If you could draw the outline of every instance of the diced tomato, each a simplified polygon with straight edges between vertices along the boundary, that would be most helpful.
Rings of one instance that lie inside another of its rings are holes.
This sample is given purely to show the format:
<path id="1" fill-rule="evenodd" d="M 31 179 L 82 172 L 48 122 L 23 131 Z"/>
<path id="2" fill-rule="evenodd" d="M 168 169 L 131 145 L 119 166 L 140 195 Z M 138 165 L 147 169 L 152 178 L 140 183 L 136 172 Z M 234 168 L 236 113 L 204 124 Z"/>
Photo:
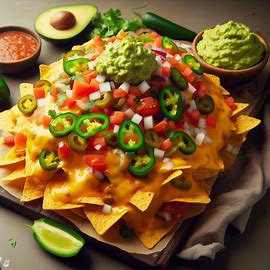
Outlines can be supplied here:
<path id="1" fill-rule="evenodd" d="M 161 150 L 166 151 L 172 146 L 172 142 L 171 142 L 170 138 L 165 139 L 161 144 L 160 147 Z"/>
<path id="2" fill-rule="evenodd" d="M 138 134 L 134 134 L 136 133 L 132 134 L 128 134 L 124 135 L 124 143 L 127 144 L 128 144 L 130 140 L 137 142 L 138 142 L 139 138 Z"/>
<path id="3" fill-rule="evenodd" d="M 74 100 L 89 96 L 89 94 L 94 92 L 98 90 L 98 89 L 92 87 L 91 84 L 92 80 L 94 80 L 93 78 L 90 83 L 82 82 L 78 80 L 74 80 L 73 86 L 72 89 L 73 90 L 72 97 Z"/>
<path id="4" fill-rule="evenodd" d="M 53 97 L 54 102 L 56 102 L 57 98 L 58 92 L 55 86 L 52 86 L 51 91 L 52 92 L 50 92 L 52 97 Z"/>
<path id="5" fill-rule="evenodd" d="M 34 87 L 33 90 L 34 95 L 36 99 L 40 99 L 45 98 L 45 92 L 44 87 Z"/>
<path id="6" fill-rule="evenodd" d="M 39 126 L 43 124 L 43 115 L 41 114 L 37 116 L 39 117 L 36 118 L 36 124 Z"/>
<path id="7" fill-rule="evenodd" d="M 113 109 L 110 107 L 104 109 L 104 113 L 109 116 L 113 113 Z"/>
<path id="8" fill-rule="evenodd" d="M 177 129 L 182 129 L 184 125 L 185 121 L 183 118 L 181 119 L 176 122 L 175 123 Z"/>
<path id="9" fill-rule="evenodd" d="M 120 88 L 116 89 L 114 89 L 113 92 L 113 97 L 116 99 L 123 97 L 125 97 L 129 94 L 127 92 Z"/>
<path id="10" fill-rule="evenodd" d="M 173 218 L 183 218 L 187 215 L 189 208 L 189 204 L 184 202 L 166 202 L 168 203 L 163 203 L 160 209 L 160 211 L 163 211 L 170 214 Z"/>
<path id="11" fill-rule="evenodd" d="M 123 113 L 125 112 L 119 111 L 114 111 L 110 117 L 110 122 L 111 124 L 115 124 L 119 125 L 123 122 L 125 114 Z"/>
<path id="12" fill-rule="evenodd" d="M 230 110 L 235 110 L 237 106 L 236 105 L 234 101 L 233 97 L 229 96 L 231 97 L 226 98 L 225 101 L 227 105 L 232 109 Z"/>
<path id="13" fill-rule="evenodd" d="M 61 160 L 66 160 L 70 158 L 72 152 L 69 146 L 64 142 L 59 144 L 61 145 L 58 148 L 57 153 L 58 151 L 58 156 L 59 156 Z"/>
<path id="14" fill-rule="evenodd" d="M 187 113 L 189 118 L 195 126 L 196 124 L 197 126 L 200 117 L 200 113 L 198 109 L 195 109 L 197 110 L 193 110 L 191 113 Z"/>
<path id="15" fill-rule="evenodd" d="M 169 121 L 168 124 L 168 128 L 172 129 L 173 130 L 177 129 L 176 128 L 176 126 L 174 122 L 173 121 Z"/>
<path id="16" fill-rule="evenodd" d="M 48 128 L 52 119 L 51 116 L 45 115 L 43 115 L 42 122 L 44 128 Z"/>
<path id="17" fill-rule="evenodd" d="M 169 48 L 166 48 L 166 52 L 171 55 L 175 55 L 176 53 L 173 49 Z"/>
<path id="18" fill-rule="evenodd" d="M 24 134 L 20 133 L 16 133 L 14 139 L 15 146 L 21 147 L 25 147 L 26 145 L 27 138 Z"/>
<path id="19" fill-rule="evenodd" d="M 111 43 L 109 42 L 113 43 L 116 39 L 116 37 L 114 36 L 112 37 L 111 37 L 107 39 L 107 43 Z"/>
<path id="20" fill-rule="evenodd" d="M 92 70 L 88 69 L 86 70 L 82 73 L 84 80 L 88 83 L 90 83 L 91 79 L 92 79 L 96 78 L 97 74 L 95 70 Z"/>
<path id="21" fill-rule="evenodd" d="M 155 44 L 154 45 L 159 48 L 162 48 L 162 38 L 163 37 L 159 36 L 155 38 Z"/>
<path id="22" fill-rule="evenodd" d="M 170 77 L 170 68 L 166 67 L 162 67 L 162 76 L 169 77 Z"/>
<path id="23" fill-rule="evenodd" d="M 99 90 L 99 82 L 95 79 L 91 79 L 89 86 L 90 90 L 89 88 L 90 93 L 88 94 L 95 92 Z"/>
<path id="24" fill-rule="evenodd" d="M 217 121 L 215 117 L 213 115 L 209 114 L 206 119 L 206 122 L 209 127 L 216 128 L 216 121 Z"/>
<path id="25" fill-rule="evenodd" d="M 106 170 L 107 166 L 105 155 L 85 155 L 84 158 L 85 162 L 91 167 L 95 170 L 104 171 Z"/>
<path id="26" fill-rule="evenodd" d="M 174 58 L 170 58 L 172 57 L 168 58 L 167 57 L 167 61 L 172 65 L 170 66 L 178 68 L 179 64 L 179 61 Z"/>
<path id="27" fill-rule="evenodd" d="M 103 39 L 98 35 L 96 35 L 93 39 L 94 46 L 95 45 L 103 45 Z"/>
<path id="28" fill-rule="evenodd" d="M 68 107 L 70 109 L 74 108 L 76 105 L 76 100 L 75 100 L 72 98 L 66 98 L 66 100 L 64 102 L 62 106 L 60 106 L 61 108 L 64 107 Z"/>
<path id="29" fill-rule="evenodd" d="M 95 107 L 94 107 L 89 111 L 92 113 L 100 113 L 101 111 L 99 108 Z"/>
<path id="30" fill-rule="evenodd" d="M 153 130 L 158 133 L 161 133 L 166 131 L 167 130 L 168 122 L 165 120 L 163 120 L 157 124 L 153 127 Z"/>
<path id="31" fill-rule="evenodd" d="M 162 41 L 162 37 L 160 37 L 158 33 L 154 31 L 148 34 L 148 35 L 156 40 L 159 38 L 161 38 Z"/>
<path id="32" fill-rule="evenodd" d="M 195 78 L 196 80 L 196 75 L 193 73 L 192 73 L 186 78 L 189 83 L 194 83 Z"/>
<path id="33" fill-rule="evenodd" d="M 152 115 L 156 114 L 159 110 L 159 102 L 158 100 L 153 98 L 154 97 L 148 97 L 140 99 L 139 105 L 137 105 L 136 110 L 136 112 L 143 116 L 143 117 Z"/>
<path id="34" fill-rule="evenodd" d="M 137 103 L 135 102 L 136 96 L 132 94 L 129 94 L 127 99 L 126 103 L 130 108 L 134 108 L 137 107 Z"/>
<path id="35" fill-rule="evenodd" d="M 191 68 L 188 66 L 186 66 L 184 70 L 182 72 L 183 76 L 187 79 L 193 72 Z"/>
<path id="36" fill-rule="evenodd" d="M 61 78 L 64 79 L 69 79 L 69 75 L 65 72 L 62 72 L 61 74 Z"/>
<path id="37" fill-rule="evenodd" d="M 10 134 L 11 135 L 5 135 L 4 138 L 4 144 L 8 146 L 14 146 L 15 142 L 14 141 L 14 136 Z"/>
<path id="38" fill-rule="evenodd" d="M 129 89 L 129 94 L 131 94 L 137 97 L 141 95 L 141 93 L 138 87 L 136 86 L 131 86 Z"/>
<path id="39" fill-rule="evenodd" d="M 104 137 L 95 137 L 93 142 L 93 146 L 100 145 L 102 147 L 106 145 L 106 143 Z"/>

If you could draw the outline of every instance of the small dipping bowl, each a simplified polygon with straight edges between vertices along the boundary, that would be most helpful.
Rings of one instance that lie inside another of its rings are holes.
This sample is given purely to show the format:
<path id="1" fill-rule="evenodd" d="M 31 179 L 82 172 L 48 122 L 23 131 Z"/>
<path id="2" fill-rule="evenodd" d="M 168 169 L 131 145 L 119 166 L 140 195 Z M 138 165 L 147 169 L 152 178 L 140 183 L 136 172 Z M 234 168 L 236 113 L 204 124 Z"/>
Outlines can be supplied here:
<path id="1" fill-rule="evenodd" d="M 255 65 L 248 68 L 237 70 L 231 70 L 217 67 L 212 65 L 208 63 L 201 57 L 199 55 L 197 51 L 197 44 L 202 38 L 204 31 L 200 31 L 197 35 L 193 41 L 192 46 L 192 50 L 194 55 L 200 63 L 205 72 L 218 76 L 221 80 L 222 85 L 233 88 L 238 86 L 244 83 L 246 83 L 256 78 L 262 71 L 266 65 L 269 57 L 269 47 L 267 43 L 264 38 L 257 34 L 252 33 L 257 36 L 265 48 L 265 51 L 263 57 L 260 62 Z"/>
<path id="2" fill-rule="evenodd" d="M 5 27 L 0 27 L 0 42 L 1 40 L 1 34 L 8 32 L 18 32 L 23 34 L 27 34 L 26 37 L 29 38 L 28 34 L 29 35 L 36 41 L 36 48 L 33 50 L 29 56 L 28 55 L 20 59 L 16 60 L 3 60 L 1 56 L 0 57 L 0 73 L 7 73 L 5 74 L 17 73 L 21 72 L 29 68 L 34 65 L 37 61 L 39 57 L 41 49 L 41 41 L 38 35 L 34 32 L 26 28 L 18 26 L 3 26 Z M 1 42 L 0 44 L 0 54 L 3 53 L 3 49 L 1 47 Z M 18 42 L 14 46 L 22 46 L 24 45 L 19 45 Z M 23 51 L 21 47 L 19 51 Z M 31 38 L 28 40 L 32 40 Z M 9 46 L 11 47 L 14 45 Z"/>

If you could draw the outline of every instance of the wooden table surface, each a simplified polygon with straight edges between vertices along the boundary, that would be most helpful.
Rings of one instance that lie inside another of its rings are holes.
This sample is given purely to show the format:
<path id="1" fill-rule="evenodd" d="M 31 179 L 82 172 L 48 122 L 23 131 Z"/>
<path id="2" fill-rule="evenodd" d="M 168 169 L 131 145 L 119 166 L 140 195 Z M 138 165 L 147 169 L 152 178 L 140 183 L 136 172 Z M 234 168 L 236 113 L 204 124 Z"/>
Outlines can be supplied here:
<path id="1" fill-rule="evenodd" d="M 32 221 L 0 205 L 0 260 L 10 260 L 8 269 L 16 270 L 23 269 L 55 269 L 59 270 L 76 269 L 93 269 L 97 270 L 113 268 L 121 270 L 128 269 L 138 269 L 135 264 L 133 268 L 102 253 L 91 246 L 87 247 L 76 259 L 60 259 L 47 254 L 38 247 L 25 224 L 31 224 Z M 270 20 L 269 11 L 270 5 L 269 1 L 247 1 L 213 1 L 207 0 L 199 1 L 171 0 L 163 1 L 157 0 L 148 2 L 148 7 L 141 12 L 151 11 L 187 27 L 197 32 L 207 27 L 228 21 L 229 19 L 249 25 L 252 30 L 261 32 L 270 44 Z M 270 235 L 269 231 L 270 225 L 270 198 L 269 193 L 255 206 L 246 230 L 243 236 L 231 229 L 227 232 L 225 240 L 225 251 L 217 255 L 215 261 L 206 261 L 192 262 L 174 258 L 166 269 L 192 270 L 203 269 L 226 269 L 230 270 L 251 269 L 270 270 Z M 45 0 L 40 1 L 30 0 L 0 0 L 0 26 L 9 25 L 19 25 L 32 28 L 34 19 L 42 10 L 58 5 L 84 3 L 88 1 L 70 0 L 57 0 L 53 1 Z M 5 76 L 7 82 L 10 87 L 12 96 L 12 102 L 15 103 L 19 95 L 18 86 L 20 82 L 33 82 L 38 79 L 37 66 L 31 70 L 19 75 Z M 90 3 L 97 5 L 100 11 L 104 11 L 110 8 L 120 8 L 124 16 L 132 18 L 131 8 L 144 5 L 145 1 L 94 1 Z M 56 47 L 42 40 L 42 51 L 39 62 L 47 64 L 58 59 L 67 48 Z M 17 240 L 16 247 L 12 247 L 8 242 L 9 237 Z M 264 72 L 269 72 L 269 64 Z"/>

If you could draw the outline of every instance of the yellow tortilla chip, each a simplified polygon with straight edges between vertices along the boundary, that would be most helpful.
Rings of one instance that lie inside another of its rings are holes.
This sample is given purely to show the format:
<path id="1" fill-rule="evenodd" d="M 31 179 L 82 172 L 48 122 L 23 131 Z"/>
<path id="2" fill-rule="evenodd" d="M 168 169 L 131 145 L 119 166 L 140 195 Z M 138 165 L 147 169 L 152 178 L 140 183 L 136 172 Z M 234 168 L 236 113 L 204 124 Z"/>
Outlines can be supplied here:
<path id="1" fill-rule="evenodd" d="M 18 163 L 25 160 L 25 157 L 23 156 L 18 156 L 15 147 L 12 147 L 0 160 L 0 166 L 4 166 Z"/>
<path id="2" fill-rule="evenodd" d="M 232 115 L 233 116 L 237 114 L 245 109 L 250 105 L 246 103 L 235 103 L 236 107 L 237 106 L 235 110 L 233 110 Z"/>
<path id="3" fill-rule="evenodd" d="M 166 178 L 162 183 L 162 185 L 165 185 L 166 184 L 175 178 L 180 176 L 184 173 L 180 170 L 176 170 L 178 171 L 175 171 Z"/>
<path id="4" fill-rule="evenodd" d="M 12 114 L 11 110 L 6 110 L 0 113 L 0 130 L 1 130 L 9 132 L 15 132 L 16 130 L 16 128 L 12 120 Z"/>
<path id="5" fill-rule="evenodd" d="M 40 78 L 43 79 L 48 79 L 50 77 L 51 73 L 51 68 L 47 65 L 41 64 L 39 67 Z"/>
<path id="6" fill-rule="evenodd" d="M 19 85 L 20 91 L 20 95 L 21 97 L 26 95 L 31 94 L 33 95 L 33 84 L 27 83 L 22 83 Z"/>
<path id="7" fill-rule="evenodd" d="M 99 197 L 80 197 L 82 198 L 78 198 L 78 202 L 81 203 L 87 204 L 100 205 L 104 205 L 104 204 L 103 200 Z"/>
<path id="8" fill-rule="evenodd" d="M 83 210 L 83 208 L 73 208 L 75 209 L 71 209 L 69 210 L 78 216 L 84 219 L 84 220 L 88 220 L 88 219 Z M 68 210 L 63 210 L 65 211 L 70 211 Z M 58 210 L 61 211 L 62 211 L 62 210 Z"/>
<path id="9" fill-rule="evenodd" d="M 102 208 L 97 206 L 88 206 L 83 209 L 87 217 L 93 226 L 96 231 L 99 235 L 102 235 L 110 228 L 127 213 L 128 209 L 124 207 L 113 207 L 111 212 L 109 214 L 105 214 L 102 212 Z"/>
<path id="10" fill-rule="evenodd" d="M 218 175 L 219 171 L 217 170 L 210 169 L 206 168 L 199 168 L 194 171 L 193 172 L 193 178 L 196 180 L 202 180 L 213 176 Z"/>
<path id="11" fill-rule="evenodd" d="M 11 173 L 5 177 L 0 180 L 0 184 L 2 182 L 6 182 L 11 181 L 22 178 L 25 178 L 25 170 L 24 165 L 22 166 L 20 166 Z"/>
<path id="12" fill-rule="evenodd" d="M 150 192 L 146 191 L 138 190 L 131 198 L 129 202 L 138 208 L 139 210 L 144 211 L 148 208 L 154 196 L 154 192 Z"/>
<path id="13" fill-rule="evenodd" d="M 257 119 L 256 118 L 245 115 L 241 115 L 237 117 L 235 123 L 236 129 L 235 134 L 241 134 L 247 132 L 252 129 L 256 127 L 256 126 L 260 124 L 261 120 Z"/>

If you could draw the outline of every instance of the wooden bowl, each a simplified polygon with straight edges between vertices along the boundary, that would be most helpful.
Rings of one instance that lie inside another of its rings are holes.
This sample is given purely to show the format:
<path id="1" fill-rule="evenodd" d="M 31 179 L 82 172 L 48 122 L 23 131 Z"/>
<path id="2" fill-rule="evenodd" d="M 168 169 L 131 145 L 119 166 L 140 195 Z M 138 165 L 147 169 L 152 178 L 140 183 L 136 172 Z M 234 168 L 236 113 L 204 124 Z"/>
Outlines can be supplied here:
<path id="1" fill-rule="evenodd" d="M 192 46 L 192 50 L 194 55 L 200 63 L 205 72 L 218 76 L 221 80 L 222 85 L 229 87 L 236 87 L 242 84 L 250 81 L 253 79 L 255 79 L 264 68 L 267 63 L 269 56 L 269 47 L 267 43 L 264 38 L 257 34 L 252 33 L 257 36 L 264 46 L 265 48 L 265 52 L 263 57 L 261 61 L 255 65 L 251 67 L 245 69 L 237 70 L 230 70 L 222 68 L 217 67 L 210 64 L 205 61 L 198 55 L 197 50 L 197 43 L 202 39 L 203 31 L 200 31 L 197 35 L 193 41 Z"/>
<path id="2" fill-rule="evenodd" d="M 29 56 L 25 58 L 13 61 L 8 62 L 4 61 L 0 61 L 0 73 L 18 73 L 23 71 L 29 68 L 34 65 L 37 61 L 39 57 L 41 49 L 41 41 L 38 35 L 34 32 L 26 28 L 18 26 L 3 26 L 5 27 L 0 27 L 0 33 L 11 31 L 16 31 L 26 33 L 30 35 L 35 39 L 37 43 L 37 47 L 35 51 Z"/>

